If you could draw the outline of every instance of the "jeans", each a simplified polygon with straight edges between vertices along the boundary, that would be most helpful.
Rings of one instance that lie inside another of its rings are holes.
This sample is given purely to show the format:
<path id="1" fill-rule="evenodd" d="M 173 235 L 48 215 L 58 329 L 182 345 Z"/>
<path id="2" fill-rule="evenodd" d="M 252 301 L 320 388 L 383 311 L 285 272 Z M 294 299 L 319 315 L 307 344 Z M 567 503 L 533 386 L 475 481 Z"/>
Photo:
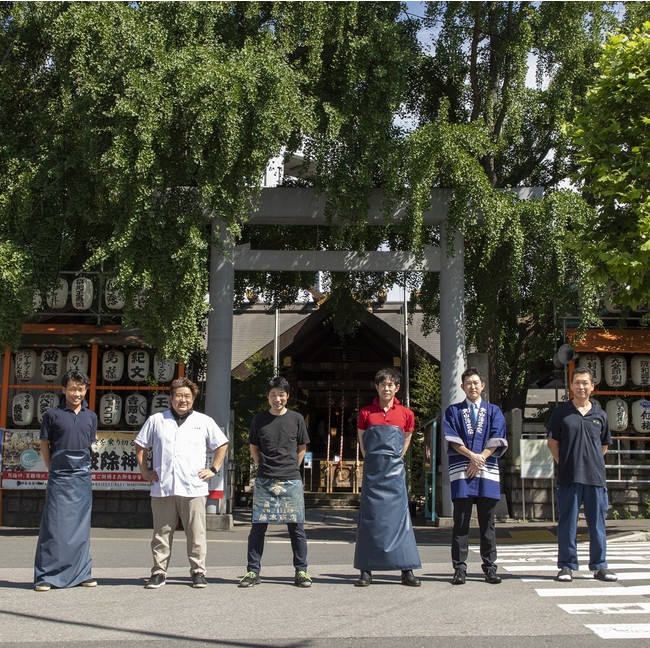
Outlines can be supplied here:
<path id="1" fill-rule="evenodd" d="M 248 538 L 248 562 L 247 571 L 251 571 L 259 574 L 261 566 L 261 560 L 264 549 L 265 534 L 268 527 L 268 523 L 253 523 Z M 293 564 L 296 571 L 307 571 L 307 541 L 303 523 L 287 523 L 287 527 L 290 537 L 293 554 Z"/>
<path id="2" fill-rule="evenodd" d="M 573 570 L 579 570 L 577 547 L 577 529 L 578 515 L 581 504 L 583 504 L 589 535 L 589 570 L 594 571 L 607 568 L 606 555 L 606 525 L 605 521 L 608 504 L 607 490 L 605 487 L 575 483 L 568 486 L 558 486 L 557 491 L 558 513 L 558 568 L 568 567 Z"/>

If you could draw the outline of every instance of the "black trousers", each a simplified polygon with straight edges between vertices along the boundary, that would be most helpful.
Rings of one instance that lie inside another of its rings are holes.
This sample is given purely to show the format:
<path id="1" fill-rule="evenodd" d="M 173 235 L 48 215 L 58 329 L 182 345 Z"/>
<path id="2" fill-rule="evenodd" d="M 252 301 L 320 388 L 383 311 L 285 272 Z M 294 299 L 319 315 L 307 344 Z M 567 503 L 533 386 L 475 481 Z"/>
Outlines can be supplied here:
<path id="1" fill-rule="evenodd" d="M 268 523 L 253 523 L 248 538 L 248 549 L 247 570 L 259 574 L 261 566 L 261 560 L 264 549 L 265 534 L 268 527 Z M 303 523 L 286 523 L 290 538 L 293 554 L 293 564 L 296 571 L 307 571 L 307 541 Z"/>
<path id="2" fill-rule="evenodd" d="M 451 550 L 452 562 L 454 569 L 467 570 L 469 532 L 472 508 L 476 503 L 480 534 L 480 552 L 482 560 L 482 568 L 485 573 L 489 568 L 496 567 L 497 552 L 496 547 L 495 510 L 499 500 L 483 497 L 472 497 L 453 500 L 453 525 Z"/>

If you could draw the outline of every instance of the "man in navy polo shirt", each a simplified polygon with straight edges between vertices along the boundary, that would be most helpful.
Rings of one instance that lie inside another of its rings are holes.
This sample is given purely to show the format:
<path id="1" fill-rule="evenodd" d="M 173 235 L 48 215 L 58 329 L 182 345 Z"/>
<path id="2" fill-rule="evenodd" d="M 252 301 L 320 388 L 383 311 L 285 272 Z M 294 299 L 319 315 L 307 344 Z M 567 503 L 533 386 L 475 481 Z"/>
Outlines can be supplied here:
<path id="1" fill-rule="evenodd" d="M 558 573 L 556 580 L 563 582 L 572 582 L 572 571 L 578 569 L 577 538 L 577 522 L 580 507 L 583 503 L 590 538 L 589 567 L 596 579 L 609 582 L 618 580 L 616 574 L 609 570 L 606 560 L 606 516 L 608 500 L 604 457 L 612 440 L 606 414 L 596 402 L 589 400 L 594 388 L 593 376 L 588 368 L 576 368 L 572 376 L 571 387 L 574 397 L 569 401 L 558 405 L 551 417 L 548 429 L 548 447 L 558 467 L 557 483 L 558 519 Z"/>
<path id="2" fill-rule="evenodd" d="M 34 569 L 35 591 L 49 591 L 52 587 L 63 588 L 77 586 L 93 587 L 98 584 L 91 576 L 92 562 L 89 551 L 92 503 L 91 447 L 96 438 L 97 415 L 88 408 L 85 397 L 90 382 L 87 375 L 74 369 L 66 373 L 62 379 L 63 403 L 49 410 L 43 416 L 40 434 L 41 457 L 49 471 L 45 503 L 39 533 Z"/>

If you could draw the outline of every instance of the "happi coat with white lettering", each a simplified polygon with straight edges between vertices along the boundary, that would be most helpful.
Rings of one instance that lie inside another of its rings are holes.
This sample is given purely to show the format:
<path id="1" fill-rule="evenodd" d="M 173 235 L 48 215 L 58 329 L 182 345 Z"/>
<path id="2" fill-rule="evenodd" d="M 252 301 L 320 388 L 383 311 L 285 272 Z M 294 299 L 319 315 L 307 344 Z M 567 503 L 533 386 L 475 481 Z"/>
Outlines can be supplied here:
<path id="1" fill-rule="evenodd" d="M 504 416 L 499 407 L 482 400 L 479 407 L 476 426 L 472 425 L 467 399 L 462 402 L 449 406 L 445 413 L 443 424 L 445 442 L 448 455 L 451 495 L 452 499 L 475 497 L 486 497 L 500 500 L 500 482 L 498 460 L 507 450 L 506 425 Z M 478 455 L 486 448 L 494 448 L 494 452 L 486 461 L 484 466 L 477 475 L 471 478 L 467 476 L 468 458 L 458 452 L 452 447 L 452 443 L 464 446 Z"/>

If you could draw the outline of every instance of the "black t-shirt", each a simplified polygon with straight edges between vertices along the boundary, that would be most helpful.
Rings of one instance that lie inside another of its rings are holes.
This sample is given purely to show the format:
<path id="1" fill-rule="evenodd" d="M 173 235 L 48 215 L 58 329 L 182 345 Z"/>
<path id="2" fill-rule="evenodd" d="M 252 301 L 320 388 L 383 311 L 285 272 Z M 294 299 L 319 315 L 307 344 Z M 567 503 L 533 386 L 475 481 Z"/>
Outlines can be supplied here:
<path id="1" fill-rule="evenodd" d="M 301 477 L 298 462 L 297 446 L 309 444 L 309 439 L 303 415 L 288 409 L 285 414 L 278 416 L 273 415 L 269 411 L 258 413 L 253 419 L 249 436 L 249 443 L 259 447 L 261 457 L 258 469 L 258 477 L 281 479 L 297 479 Z"/>
<path id="2" fill-rule="evenodd" d="M 559 404 L 552 415 L 549 423 L 548 436 L 559 442 L 558 486 L 568 486 L 574 483 L 606 487 L 605 463 L 602 451 L 602 446 L 611 444 L 612 440 L 606 414 L 598 404 L 591 400 L 592 408 L 584 417 L 571 401 Z"/>

